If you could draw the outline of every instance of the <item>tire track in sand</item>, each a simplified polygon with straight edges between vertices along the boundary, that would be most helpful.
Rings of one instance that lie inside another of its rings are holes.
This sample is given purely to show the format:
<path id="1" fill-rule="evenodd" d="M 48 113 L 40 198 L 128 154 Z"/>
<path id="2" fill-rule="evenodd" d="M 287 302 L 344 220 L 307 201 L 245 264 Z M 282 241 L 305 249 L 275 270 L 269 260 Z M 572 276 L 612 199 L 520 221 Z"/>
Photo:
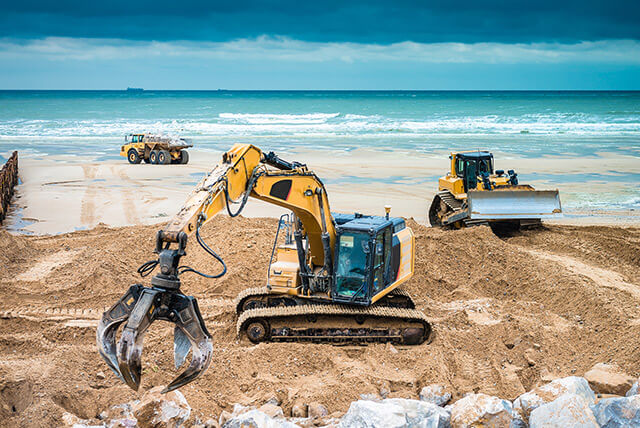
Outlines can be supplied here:
<path id="1" fill-rule="evenodd" d="M 96 208 L 95 203 L 95 199 L 97 192 L 93 180 L 95 179 L 97 172 L 97 167 L 93 165 L 82 165 L 86 187 L 84 195 L 82 199 L 81 206 L 80 221 L 82 225 L 91 226 L 96 222 L 95 214 Z"/>
<path id="2" fill-rule="evenodd" d="M 538 250 L 522 248 L 525 251 L 539 258 L 555 262 L 561 265 L 573 274 L 585 277 L 589 279 L 599 286 L 602 287 L 614 288 L 627 293 L 634 297 L 638 301 L 640 301 L 640 286 L 625 281 L 621 274 L 614 271 L 593 266 L 568 256 L 554 254 Z"/>
<path id="3" fill-rule="evenodd" d="M 118 176 L 124 182 L 123 189 L 120 193 L 123 202 L 122 203 L 126 223 L 131 224 L 137 224 L 141 221 L 133 199 L 139 197 L 139 191 L 133 190 L 140 187 L 140 185 L 130 178 L 122 166 L 111 166 L 110 168 L 113 174 Z"/>

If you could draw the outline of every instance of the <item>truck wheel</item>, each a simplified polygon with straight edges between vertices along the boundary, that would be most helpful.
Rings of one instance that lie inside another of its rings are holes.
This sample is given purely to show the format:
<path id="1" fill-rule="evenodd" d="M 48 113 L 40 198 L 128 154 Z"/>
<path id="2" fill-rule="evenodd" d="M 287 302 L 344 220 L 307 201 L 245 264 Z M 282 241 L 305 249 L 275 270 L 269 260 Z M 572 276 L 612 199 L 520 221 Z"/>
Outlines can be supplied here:
<path id="1" fill-rule="evenodd" d="M 182 164 L 187 164 L 189 160 L 189 155 L 187 151 L 185 150 L 181 150 L 180 152 L 179 163 Z"/>
<path id="2" fill-rule="evenodd" d="M 158 152 L 157 163 L 160 164 L 169 164 L 171 161 L 171 156 L 169 152 L 165 150 L 161 150 Z"/>
<path id="3" fill-rule="evenodd" d="M 138 164 L 142 161 L 136 149 L 130 149 L 127 153 L 127 157 L 130 164 Z"/>
<path id="4" fill-rule="evenodd" d="M 149 155 L 149 160 L 151 164 L 158 164 L 158 158 L 159 152 L 156 150 L 152 150 Z"/>

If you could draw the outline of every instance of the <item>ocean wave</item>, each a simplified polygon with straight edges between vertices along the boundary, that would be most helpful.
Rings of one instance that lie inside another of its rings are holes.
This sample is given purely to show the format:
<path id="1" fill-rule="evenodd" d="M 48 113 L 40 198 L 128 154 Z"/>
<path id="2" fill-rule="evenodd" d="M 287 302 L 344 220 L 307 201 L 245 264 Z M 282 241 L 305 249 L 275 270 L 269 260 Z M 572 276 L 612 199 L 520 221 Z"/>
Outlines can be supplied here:
<path id="1" fill-rule="evenodd" d="M 30 137 L 119 137 L 131 132 L 149 132 L 189 136 L 217 137 L 232 136 L 258 137 L 263 136 L 299 136 L 312 135 L 365 137 L 371 135 L 400 135 L 407 134 L 424 137 L 446 135 L 526 135 L 549 136 L 567 135 L 580 136 L 640 136 L 640 118 L 633 121 L 588 121 L 583 117 L 560 118 L 556 115 L 524 115 L 516 119 L 492 115 L 469 117 L 410 119 L 334 113 L 315 113 L 295 115 L 287 114 L 249 114 L 221 113 L 219 118 L 205 121 L 192 119 L 170 120 L 30 120 L 0 122 L 0 139 Z"/>
<path id="2" fill-rule="evenodd" d="M 328 120 L 339 116 L 341 113 L 320 113 L 298 114 L 276 114 L 254 113 L 221 113 L 217 116 L 222 119 L 230 120 L 241 123 L 254 124 L 311 124 L 324 123 Z"/>

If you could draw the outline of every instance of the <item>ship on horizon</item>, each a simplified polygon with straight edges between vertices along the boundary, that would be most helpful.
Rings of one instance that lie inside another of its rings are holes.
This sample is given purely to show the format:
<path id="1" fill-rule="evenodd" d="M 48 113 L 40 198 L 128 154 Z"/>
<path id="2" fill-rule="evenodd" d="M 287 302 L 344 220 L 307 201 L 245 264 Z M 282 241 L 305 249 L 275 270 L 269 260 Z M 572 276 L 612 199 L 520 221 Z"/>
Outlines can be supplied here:
<path id="1" fill-rule="evenodd" d="M 135 93 L 143 92 L 144 90 L 143 88 L 129 87 L 127 87 L 126 91 L 129 92 L 137 92 Z"/>

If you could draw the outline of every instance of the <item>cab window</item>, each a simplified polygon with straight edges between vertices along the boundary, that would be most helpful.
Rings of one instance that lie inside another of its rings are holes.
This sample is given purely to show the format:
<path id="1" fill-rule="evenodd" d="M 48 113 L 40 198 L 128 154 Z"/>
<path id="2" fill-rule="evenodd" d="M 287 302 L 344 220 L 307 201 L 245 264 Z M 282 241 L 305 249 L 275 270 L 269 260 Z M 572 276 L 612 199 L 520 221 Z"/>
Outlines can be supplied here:
<path id="1" fill-rule="evenodd" d="M 366 280 L 367 262 L 369 251 L 369 235 L 365 233 L 349 232 L 341 234 L 339 240 L 338 257 L 336 269 L 336 293 L 343 297 L 357 297 L 362 298 L 366 297 Z"/>

